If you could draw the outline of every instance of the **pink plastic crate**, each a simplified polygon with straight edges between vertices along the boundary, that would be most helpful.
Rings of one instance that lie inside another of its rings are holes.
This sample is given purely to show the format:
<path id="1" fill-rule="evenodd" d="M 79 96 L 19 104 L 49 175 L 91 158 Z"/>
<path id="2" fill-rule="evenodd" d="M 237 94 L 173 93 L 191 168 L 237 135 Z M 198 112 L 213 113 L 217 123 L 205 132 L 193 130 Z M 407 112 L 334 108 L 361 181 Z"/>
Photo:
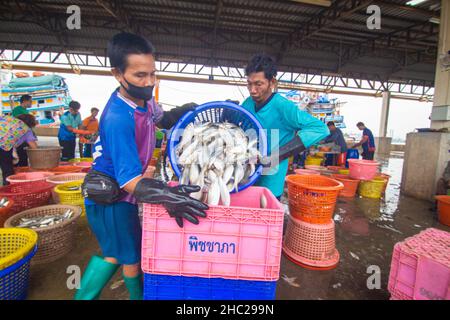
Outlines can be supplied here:
<path id="1" fill-rule="evenodd" d="M 374 179 L 378 171 L 379 163 L 375 161 L 371 160 L 348 159 L 349 167 L 349 174 L 350 178 L 361 180 L 370 180 Z"/>
<path id="2" fill-rule="evenodd" d="M 450 233 L 432 228 L 429 228 L 414 236 L 406 239 L 406 240 L 395 245 L 391 265 L 388 287 L 391 294 L 398 299 L 407 300 L 450 300 Z"/>
<path id="3" fill-rule="evenodd" d="M 142 270 L 146 273 L 171 275 L 196 276 L 209 278 L 218 277 L 228 279 L 234 279 L 268 281 L 279 280 L 284 210 L 281 204 L 268 189 L 261 187 L 250 187 L 240 192 L 231 195 L 231 206 L 210 206 L 206 218 L 200 219 L 200 225 L 195 225 L 185 221 L 184 228 L 179 228 L 174 219 L 170 217 L 161 205 L 143 204 L 143 210 Z M 267 206 L 264 210 L 260 208 L 260 199 L 263 194 L 267 200 Z"/>

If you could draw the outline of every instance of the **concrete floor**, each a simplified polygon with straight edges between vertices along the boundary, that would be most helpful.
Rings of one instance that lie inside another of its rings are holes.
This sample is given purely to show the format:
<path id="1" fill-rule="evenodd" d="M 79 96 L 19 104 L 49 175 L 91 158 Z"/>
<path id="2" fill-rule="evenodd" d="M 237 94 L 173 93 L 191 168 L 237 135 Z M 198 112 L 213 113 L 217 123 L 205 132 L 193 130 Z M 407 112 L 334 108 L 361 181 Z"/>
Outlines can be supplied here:
<path id="1" fill-rule="evenodd" d="M 392 158 L 382 160 L 382 170 L 392 176 L 385 197 L 382 201 L 363 198 L 345 200 L 339 199 L 335 213 L 337 248 L 340 254 L 340 262 L 335 269 L 328 271 L 311 271 L 298 266 L 282 256 L 280 278 L 277 284 L 276 299 L 381 299 L 389 299 L 387 288 L 392 253 L 394 244 L 429 227 L 450 231 L 450 228 L 438 223 L 435 212 L 431 210 L 434 204 L 399 195 L 403 158 Z M 93 235 L 85 221 L 80 221 L 74 249 L 65 257 L 52 263 L 43 265 L 32 265 L 28 299 L 72 299 L 74 291 L 67 289 L 66 283 L 69 276 L 66 269 L 72 265 L 79 266 L 83 271 L 92 254 L 100 254 L 99 248 Z M 128 294 L 119 271 L 102 293 L 102 299 L 128 299 Z M 372 265 L 378 266 L 381 271 L 381 288 L 369 290 L 367 286 L 367 279 L 372 273 L 367 273 L 367 268 Z"/>

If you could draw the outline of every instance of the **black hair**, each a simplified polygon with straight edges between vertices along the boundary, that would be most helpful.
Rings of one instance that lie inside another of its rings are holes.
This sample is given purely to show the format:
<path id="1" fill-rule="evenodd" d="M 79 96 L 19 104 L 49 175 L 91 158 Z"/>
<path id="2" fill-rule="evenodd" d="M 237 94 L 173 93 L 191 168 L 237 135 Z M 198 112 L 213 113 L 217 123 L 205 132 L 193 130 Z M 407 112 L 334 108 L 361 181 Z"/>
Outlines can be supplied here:
<path id="1" fill-rule="evenodd" d="M 264 53 L 260 53 L 253 56 L 246 67 L 245 70 L 246 77 L 252 73 L 260 72 L 264 72 L 265 77 L 269 80 L 271 80 L 276 77 L 277 73 L 277 65 L 275 59 L 269 55 Z"/>
<path id="2" fill-rule="evenodd" d="M 69 108 L 70 108 L 77 111 L 78 110 L 79 110 L 81 106 L 79 102 L 73 100 L 73 102 L 72 100 L 69 104 Z"/>
<path id="3" fill-rule="evenodd" d="M 30 114 L 21 114 L 16 117 L 23 122 L 30 128 L 32 128 L 36 126 L 36 120 L 34 116 Z"/>
<path id="4" fill-rule="evenodd" d="M 20 98 L 20 103 L 23 103 L 24 101 L 28 101 L 32 100 L 32 97 L 30 95 L 26 94 L 24 96 L 23 94 Z"/>
<path id="5" fill-rule="evenodd" d="M 94 107 L 92 108 L 91 109 L 91 113 L 95 111 L 99 112 L 99 109 L 95 107 Z"/>
<path id="6" fill-rule="evenodd" d="M 327 126 L 335 126 L 335 123 L 333 121 L 329 121 L 328 123 L 327 121 Z"/>
<path id="7" fill-rule="evenodd" d="M 107 54 L 110 61 L 111 67 L 119 69 L 122 72 L 124 72 L 127 66 L 127 56 L 131 54 L 150 54 L 154 55 L 155 50 L 151 42 L 144 38 L 138 35 L 125 32 L 114 35 L 108 43 L 107 48 Z"/>
<path id="8" fill-rule="evenodd" d="M 365 126 L 363 122 L 359 122 L 355 125 L 359 127 L 360 126 Z"/>

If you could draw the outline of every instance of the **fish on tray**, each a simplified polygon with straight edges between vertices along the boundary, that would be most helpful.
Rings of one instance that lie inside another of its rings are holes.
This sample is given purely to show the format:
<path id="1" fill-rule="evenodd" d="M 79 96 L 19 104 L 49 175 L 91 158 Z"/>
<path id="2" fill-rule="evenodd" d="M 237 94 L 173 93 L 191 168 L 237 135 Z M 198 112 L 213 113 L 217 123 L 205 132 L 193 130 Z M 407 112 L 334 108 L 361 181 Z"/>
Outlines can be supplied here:
<path id="1" fill-rule="evenodd" d="M 45 215 L 41 217 L 25 218 L 21 218 L 18 225 L 15 227 L 24 228 L 29 228 L 34 229 L 47 227 L 55 225 L 67 220 L 68 220 L 72 217 L 74 213 L 72 210 L 69 209 L 62 214 Z"/>
<path id="2" fill-rule="evenodd" d="M 205 122 L 207 123 L 190 124 L 184 129 L 181 140 L 177 147 L 178 162 L 182 168 L 182 173 L 180 179 L 181 184 L 199 185 L 201 190 L 190 195 L 211 205 L 221 205 L 230 206 L 230 192 L 237 190 L 239 185 L 246 182 L 252 176 L 256 169 L 256 161 L 262 157 L 257 147 L 257 138 L 248 137 L 242 129 L 234 124 L 226 122 L 222 123 Z"/>

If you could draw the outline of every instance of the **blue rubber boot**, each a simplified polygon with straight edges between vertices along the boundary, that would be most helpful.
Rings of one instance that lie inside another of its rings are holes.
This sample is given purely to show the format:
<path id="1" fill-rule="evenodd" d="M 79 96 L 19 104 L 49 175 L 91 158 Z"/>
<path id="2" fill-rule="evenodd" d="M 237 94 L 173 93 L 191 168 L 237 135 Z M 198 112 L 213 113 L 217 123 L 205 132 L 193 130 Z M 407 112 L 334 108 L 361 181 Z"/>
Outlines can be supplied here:
<path id="1" fill-rule="evenodd" d="M 129 292 L 130 296 L 130 300 L 142 300 L 143 298 L 143 291 L 142 274 L 137 275 L 139 276 L 133 277 L 126 277 L 124 274 L 123 276 L 125 284 Z"/>
<path id="2" fill-rule="evenodd" d="M 93 256 L 90 261 L 85 271 L 81 280 L 81 284 L 75 295 L 74 300 L 93 300 L 98 299 L 104 286 L 106 285 L 116 272 L 120 265 L 111 263 L 106 261 L 102 258 L 98 256 Z"/>

